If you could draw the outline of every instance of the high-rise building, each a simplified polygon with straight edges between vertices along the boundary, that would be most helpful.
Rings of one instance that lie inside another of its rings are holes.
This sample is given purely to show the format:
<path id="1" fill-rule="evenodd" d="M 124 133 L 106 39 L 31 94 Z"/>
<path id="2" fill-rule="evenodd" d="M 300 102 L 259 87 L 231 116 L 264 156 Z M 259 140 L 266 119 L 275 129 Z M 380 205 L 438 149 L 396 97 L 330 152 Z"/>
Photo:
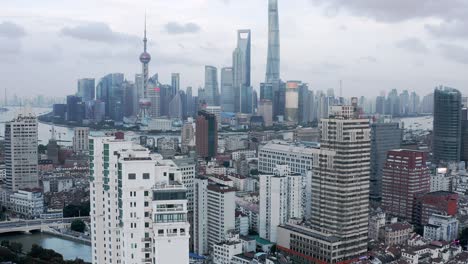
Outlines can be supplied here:
<path id="1" fill-rule="evenodd" d="M 156 118 L 161 116 L 165 116 L 169 114 L 169 105 L 171 100 L 170 91 L 171 88 L 167 86 L 162 86 L 159 82 L 157 73 L 148 80 L 147 87 L 147 98 L 145 102 L 147 104 L 149 101 L 149 105 L 145 106 L 148 113 L 148 116 L 152 118 Z"/>
<path id="2" fill-rule="evenodd" d="M 229 186 L 214 183 L 207 186 L 207 213 L 208 219 L 207 223 L 208 233 L 208 246 L 211 247 L 212 245 L 226 240 L 230 231 L 235 230 L 235 189 Z"/>
<path id="3" fill-rule="evenodd" d="M 6 179 L 6 185 L 9 190 L 15 192 L 21 189 L 30 188 L 35 188 L 39 187 L 38 176 L 38 127 L 37 118 L 30 113 L 18 114 L 14 119 L 5 124 L 5 143 L 4 141 L 5 151 Z"/>
<path id="4" fill-rule="evenodd" d="M 152 154 L 147 149 L 133 143 L 108 137 L 90 139 L 90 150 L 91 220 L 92 263 L 189 263 L 189 231 L 190 225 L 187 220 L 187 189 L 183 184 L 181 172 L 164 163 L 161 156 Z"/>
<path id="5" fill-rule="evenodd" d="M 78 153 L 79 152 L 87 152 L 89 149 L 89 128 L 87 127 L 75 127 L 74 130 L 73 144 L 73 148 L 74 152 Z"/>
<path id="6" fill-rule="evenodd" d="M 393 122 L 376 122 L 371 125 L 371 165 L 370 188 L 370 199 L 380 200 L 382 195 L 382 172 L 387 156 L 387 151 L 394 149 L 400 149 L 403 137 L 403 131 L 400 127 L 399 123 Z"/>
<path id="7" fill-rule="evenodd" d="M 277 227 L 282 224 L 287 223 L 289 219 L 295 218 L 298 219 L 302 219 L 303 215 L 303 208 L 302 203 L 304 178 L 299 174 L 292 174 L 289 169 L 289 165 L 277 165 L 274 174 L 259 176 L 260 182 L 260 200 L 259 233 L 260 237 L 274 243 L 277 241 Z"/>
<path id="8" fill-rule="evenodd" d="M 269 0 L 268 13 L 268 53 L 267 57 L 266 78 L 266 83 L 278 83 L 280 79 L 280 39 L 279 30 L 278 7 L 278 0 Z"/>
<path id="9" fill-rule="evenodd" d="M 311 180 L 311 215 L 308 228 L 301 232 L 302 228 L 284 228 L 278 236 L 279 249 L 286 248 L 297 259 L 303 258 L 305 251 L 308 258 L 327 263 L 335 263 L 352 259 L 359 256 L 367 251 L 369 206 L 370 146 L 371 142 L 369 120 L 357 118 L 355 106 L 333 106 L 329 118 L 321 120 L 321 143 L 320 150 L 313 154 L 313 176 Z M 309 241 L 303 245 L 296 243 L 294 236 L 288 238 L 285 233 L 300 232 L 307 235 Z M 310 249 L 304 250 L 304 245 L 317 245 Z"/>
<path id="10" fill-rule="evenodd" d="M 180 89 L 180 73 L 173 73 L 172 72 L 171 77 L 172 96 L 176 95 Z"/>
<path id="11" fill-rule="evenodd" d="M 421 113 L 429 114 L 433 114 L 434 110 L 434 93 L 427 94 L 429 95 L 424 96 L 421 105 Z"/>
<path id="12" fill-rule="evenodd" d="M 201 255 L 208 254 L 209 250 L 208 245 L 208 205 L 208 193 L 207 188 L 209 183 L 207 178 L 194 178 L 194 215 L 192 228 L 193 230 L 193 248 L 195 253 Z"/>
<path id="13" fill-rule="evenodd" d="M 173 96 L 171 101 L 169 104 L 169 117 L 172 118 L 182 120 L 184 115 L 183 110 L 183 100 L 182 91 L 177 91 L 175 95 Z"/>
<path id="14" fill-rule="evenodd" d="M 466 108 L 465 107 L 462 111 L 462 121 L 461 144 L 461 160 L 466 162 L 464 163 L 467 163 L 468 161 L 468 109 Z"/>
<path id="15" fill-rule="evenodd" d="M 262 116 L 263 118 L 265 128 L 266 127 L 271 127 L 273 124 L 273 108 L 271 100 L 263 99 L 261 99 L 259 104 L 258 111 L 258 115 Z"/>
<path id="16" fill-rule="evenodd" d="M 68 95 L 67 98 L 66 120 L 70 122 L 74 122 L 77 123 L 81 122 L 85 115 L 85 106 L 82 101 L 81 97 L 76 96 L 72 95 Z"/>
<path id="17" fill-rule="evenodd" d="M 382 206 L 388 214 L 399 217 L 408 221 L 413 221 L 417 195 L 430 192 L 430 172 L 428 166 L 426 165 L 427 153 L 421 151 L 411 150 L 399 150 L 390 150 L 387 155 L 387 159 L 383 169 L 382 184 Z"/>
<path id="18" fill-rule="evenodd" d="M 285 104 L 285 120 L 292 123 L 297 124 L 299 120 L 298 118 L 299 116 L 298 110 L 299 108 L 299 87 L 301 83 L 300 81 L 289 81 L 286 83 Z"/>
<path id="19" fill-rule="evenodd" d="M 133 117 L 138 115 L 138 100 L 136 87 L 134 83 L 127 81 L 125 81 L 122 86 L 123 92 L 123 116 L 126 117 Z"/>
<path id="20" fill-rule="evenodd" d="M 186 90 L 186 116 L 189 117 L 193 117 L 195 112 L 195 104 L 192 87 L 190 85 Z"/>
<path id="21" fill-rule="evenodd" d="M 233 80 L 234 75 L 233 74 L 233 68 L 229 67 L 225 67 L 221 69 L 221 105 L 223 112 L 236 112 L 235 105 L 236 100 L 235 97 L 235 92 Z"/>
<path id="22" fill-rule="evenodd" d="M 114 74 L 109 74 L 101 78 L 96 88 L 96 98 L 101 101 L 105 103 L 105 113 L 106 117 L 111 118 L 117 118 L 116 121 L 122 121 L 123 117 L 123 91 L 124 75 L 121 73 L 112 73 Z"/>
<path id="23" fill-rule="evenodd" d="M 458 162 L 460 158 L 461 148 L 461 113 L 462 109 L 461 98 L 461 93 L 455 89 L 441 86 L 435 89 L 434 94 L 434 112 L 433 135 L 433 159 L 436 164 L 443 162 Z"/>
<path id="24" fill-rule="evenodd" d="M 235 108 L 235 112 L 243 112 L 242 104 L 246 105 L 249 100 L 246 90 L 251 86 L 251 31 L 246 29 L 247 30 L 238 30 L 237 37 L 237 46 L 233 53 L 233 64 L 232 68 L 233 74 L 233 83 Z M 244 112 L 248 110 L 245 108 Z"/>
<path id="25" fill-rule="evenodd" d="M 211 158 L 215 157 L 217 153 L 218 143 L 218 137 L 217 133 L 218 127 L 218 123 L 215 115 L 206 111 L 199 111 L 198 116 L 196 120 L 196 147 L 198 156 L 204 158 Z"/>
<path id="26" fill-rule="evenodd" d="M 93 78 L 86 78 L 82 79 L 79 79 L 78 82 L 77 96 L 81 97 L 83 102 L 91 101 L 95 99 L 95 79 Z"/>
<path id="27" fill-rule="evenodd" d="M 181 149 L 182 153 L 187 153 L 195 147 L 195 130 L 194 125 L 192 122 L 188 122 L 183 125 L 183 126 L 181 130 Z"/>
<path id="28" fill-rule="evenodd" d="M 217 68 L 212 66 L 205 66 L 205 85 L 204 89 L 205 91 L 204 98 L 207 104 L 211 106 L 215 106 L 219 105 L 218 102 L 219 96 L 218 83 Z"/>

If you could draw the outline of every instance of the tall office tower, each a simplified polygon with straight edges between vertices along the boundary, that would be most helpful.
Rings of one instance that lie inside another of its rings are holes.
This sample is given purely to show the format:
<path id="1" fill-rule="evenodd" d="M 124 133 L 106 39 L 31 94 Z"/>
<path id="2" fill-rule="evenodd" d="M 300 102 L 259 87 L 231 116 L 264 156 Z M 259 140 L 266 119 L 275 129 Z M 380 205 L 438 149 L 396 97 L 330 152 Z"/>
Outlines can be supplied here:
<path id="1" fill-rule="evenodd" d="M 81 97 L 76 96 L 72 95 L 67 96 L 66 113 L 66 120 L 70 122 L 77 122 L 77 123 L 81 122 L 84 117 L 85 106 L 82 101 Z"/>
<path id="2" fill-rule="evenodd" d="M 150 154 L 149 150 L 133 143 L 108 137 L 90 138 L 90 175 L 92 247 L 92 263 L 188 263 L 189 245 L 189 230 L 190 226 L 187 220 L 187 207 L 186 188 L 182 183 L 182 176 L 180 172 L 164 163 L 161 156 L 157 154 Z"/>
<path id="3" fill-rule="evenodd" d="M 462 122 L 461 145 L 461 160 L 464 161 L 466 162 L 464 163 L 468 163 L 468 110 L 467 108 L 463 108 L 462 113 Z"/>
<path id="4" fill-rule="evenodd" d="M 408 115 L 410 112 L 410 95 L 408 91 L 406 90 L 405 90 L 399 95 L 400 103 L 400 113 L 403 115 Z"/>
<path id="5" fill-rule="evenodd" d="M 182 120 L 184 115 L 183 110 L 183 100 L 181 92 L 183 91 L 178 91 L 172 98 L 172 99 L 169 104 L 169 117 L 172 118 Z"/>
<path id="6" fill-rule="evenodd" d="M 171 91 L 172 96 L 176 95 L 180 89 L 180 73 L 172 73 L 171 76 L 171 81 L 172 93 Z"/>
<path id="7" fill-rule="evenodd" d="M 399 116 L 401 115 L 400 98 L 396 89 L 392 89 L 388 95 L 387 97 L 385 109 L 385 114 L 395 116 Z"/>
<path id="8" fill-rule="evenodd" d="M 383 169 L 382 184 L 382 206 L 388 214 L 399 217 L 408 221 L 414 220 L 414 215 L 417 195 L 430 192 L 430 172 L 426 162 L 427 157 L 425 152 L 412 150 L 403 150 L 392 150 L 388 152 L 387 160 Z"/>
<path id="9" fill-rule="evenodd" d="M 195 104 L 193 95 L 193 91 L 191 86 L 188 86 L 186 90 L 186 116 L 189 117 L 193 117 L 195 112 Z"/>
<path id="10" fill-rule="evenodd" d="M 375 113 L 383 115 L 385 114 L 385 96 L 378 96 L 377 95 L 375 105 L 376 103 L 376 108 Z"/>
<path id="11" fill-rule="evenodd" d="M 387 158 L 387 152 L 393 149 L 400 149 L 403 138 L 403 129 L 400 128 L 399 123 L 393 122 L 378 121 L 371 125 L 371 164 L 370 187 L 370 198 L 376 200 L 380 200 L 382 196 L 382 170 Z"/>
<path id="12" fill-rule="evenodd" d="M 74 130 L 73 145 L 73 149 L 75 153 L 84 152 L 88 152 L 89 148 L 89 128 L 87 127 L 75 127 Z"/>
<path id="13" fill-rule="evenodd" d="M 78 82 L 77 96 L 81 97 L 83 102 L 86 102 L 91 101 L 95 99 L 95 79 L 93 78 L 82 78 L 84 79 L 79 79 Z"/>
<path id="14" fill-rule="evenodd" d="M 18 115 L 13 119 L 5 124 L 5 140 L 4 144 L 5 148 L 6 182 L 7 189 L 14 192 L 26 188 L 35 188 L 39 187 L 38 176 L 38 126 L 37 119 L 32 113 L 23 113 Z"/>
<path id="15" fill-rule="evenodd" d="M 233 74 L 234 99 L 235 105 L 235 112 L 242 112 L 242 103 L 246 104 L 248 102 L 248 98 L 246 98 L 246 93 L 242 91 L 248 89 L 251 85 L 251 31 L 246 29 L 247 30 L 238 30 L 237 37 L 237 46 L 233 53 L 233 64 L 232 68 Z"/>
<path id="16" fill-rule="evenodd" d="M 410 101 L 409 110 L 410 114 L 415 114 L 419 113 L 420 105 L 420 98 L 418 94 L 415 94 L 417 93 L 413 91 L 410 96 Z"/>
<path id="17" fill-rule="evenodd" d="M 461 99 L 461 93 L 455 89 L 441 86 L 435 89 L 434 94 L 434 112 L 433 135 L 433 160 L 435 164 L 447 162 L 458 162 L 460 158 L 461 148 L 461 112 L 462 108 Z"/>
<path id="18" fill-rule="evenodd" d="M 273 108 L 271 100 L 263 99 L 261 99 L 259 105 L 257 113 L 261 116 L 263 117 L 264 125 L 266 127 L 271 127 L 273 124 L 273 117 L 272 119 L 273 113 Z"/>
<path id="19" fill-rule="evenodd" d="M 279 30 L 278 7 L 278 0 L 269 0 L 268 15 L 268 51 L 267 60 L 266 79 L 266 83 L 275 83 L 279 82 L 280 78 L 280 39 Z"/>
<path id="20" fill-rule="evenodd" d="M 158 78 L 158 74 L 154 74 L 148 81 L 147 86 L 147 98 L 146 102 L 150 102 L 150 104 L 146 105 L 147 117 L 156 118 L 164 115 L 168 115 L 169 110 L 169 104 L 171 99 L 170 94 L 170 87 L 162 86 L 159 82 Z"/>
<path id="21" fill-rule="evenodd" d="M 219 91 L 218 90 L 218 85 L 217 68 L 212 66 L 205 66 L 205 97 L 204 97 L 207 104 L 211 106 L 217 106 L 218 104 Z"/>
<path id="22" fill-rule="evenodd" d="M 146 123 L 145 119 L 146 119 L 150 116 L 149 111 L 152 102 L 150 101 L 148 91 L 149 72 L 148 67 L 150 60 L 151 62 L 151 57 L 147 50 L 146 24 L 146 17 L 145 15 L 144 36 L 143 40 L 144 46 L 144 52 L 140 55 L 139 59 L 142 64 L 142 85 L 143 91 L 142 96 L 139 100 L 139 104 L 140 110 L 139 115 L 139 119 L 141 123 Z"/>
<path id="23" fill-rule="evenodd" d="M 429 95 L 424 96 L 421 105 L 421 113 L 432 114 L 433 114 L 434 110 L 434 93 L 427 94 Z"/>
<path id="24" fill-rule="evenodd" d="M 223 112 L 236 112 L 236 107 L 235 109 L 236 104 L 234 83 L 232 82 L 234 81 L 233 68 L 229 67 L 225 67 L 221 69 L 221 105 Z"/>
<path id="25" fill-rule="evenodd" d="M 310 121 L 311 111 L 311 105 L 314 103 L 309 99 L 311 99 L 310 95 L 311 91 L 309 91 L 308 86 L 307 84 L 300 84 L 298 88 L 298 122 L 302 124 L 305 124 L 312 121 Z M 313 93 L 312 96 L 313 98 Z"/>
<path id="26" fill-rule="evenodd" d="M 196 147 L 198 156 L 202 158 L 211 158 L 215 157 L 217 153 L 218 143 L 218 134 L 217 136 L 218 124 L 215 115 L 206 111 L 199 111 L 198 116 L 196 120 Z"/>
<path id="27" fill-rule="evenodd" d="M 105 113 L 106 117 L 111 118 L 114 116 L 119 116 L 123 113 L 120 108 L 122 101 L 123 92 L 122 91 L 122 87 L 124 80 L 124 75 L 121 73 L 112 73 L 114 74 L 109 74 L 101 78 L 96 88 L 96 98 L 101 101 L 105 103 Z"/>
<path id="28" fill-rule="evenodd" d="M 299 174 L 293 174 L 291 173 L 288 165 L 277 165 L 273 175 L 260 175 L 259 177 L 260 181 L 259 232 L 260 237 L 275 243 L 277 240 L 277 227 L 282 224 L 287 223 L 290 218 L 302 219 L 303 213 L 302 203 L 304 178 Z"/>
<path id="29" fill-rule="evenodd" d="M 242 86 L 241 89 L 241 103 L 240 101 L 241 109 L 240 113 L 251 114 L 253 111 L 254 104 L 253 99 L 253 88 L 250 86 Z"/>
<path id="30" fill-rule="evenodd" d="M 208 213 L 208 193 L 207 189 L 209 182 L 208 178 L 199 177 L 194 179 L 194 208 L 193 223 L 192 227 L 193 231 L 193 251 L 197 254 L 201 255 L 205 255 L 209 253 L 208 240 Z M 217 216 L 209 216 L 212 218 Z"/>
<path id="31" fill-rule="evenodd" d="M 311 182 L 311 204 L 310 231 L 317 246 L 313 251 L 312 257 L 327 263 L 334 263 L 351 259 L 362 254 L 367 251 L 369 206 L 370 147 L 371 142 L 369 120 L 357 118 L 355 106 L 332 106 L 330 117 L 321 121 L 321 143 L 320 150 L 313 154 L 313 176 Z"/>
<path id="32" fill-rule="evenodd" d="M 299 102 L 299 85 L 302 83 L 299 81 L 288 81 L 286 84 L 286 94 L 285 114 L 285 120 L 292 123 L 296 124 L 298 123 L 298 119 L 299 113 L 298 114 Z"/>
<path id="33" fill-rule="evenodd" d="M 125 117 L 136 117 L 138 114 L 138 100 L 136 88 L 135 84 L 131 82 L 127 81 L 125 81 L 122 86 L 123 92 L 123 101 L 122 99 L 123 115 Z"/>

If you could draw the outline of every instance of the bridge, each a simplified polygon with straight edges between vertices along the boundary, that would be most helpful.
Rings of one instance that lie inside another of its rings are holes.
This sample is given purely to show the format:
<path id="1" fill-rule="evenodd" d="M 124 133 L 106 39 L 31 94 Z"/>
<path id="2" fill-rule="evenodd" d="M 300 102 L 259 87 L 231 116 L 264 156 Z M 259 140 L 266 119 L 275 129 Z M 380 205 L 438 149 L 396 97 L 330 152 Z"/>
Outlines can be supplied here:
<path id="1" fill-rule="evenodd" d="M 25 232 L 38 231 L 52 227 L 56 227 L 60 228 L 69 226 L 73 221 L 77 219 L 84 220 L 89 220 L 88 216 L 84 217 L 61 218 L 53 219 L 46 219 L 24 220 L 16 221 L 0 222 L 0 234 L 15 232 Z"/>

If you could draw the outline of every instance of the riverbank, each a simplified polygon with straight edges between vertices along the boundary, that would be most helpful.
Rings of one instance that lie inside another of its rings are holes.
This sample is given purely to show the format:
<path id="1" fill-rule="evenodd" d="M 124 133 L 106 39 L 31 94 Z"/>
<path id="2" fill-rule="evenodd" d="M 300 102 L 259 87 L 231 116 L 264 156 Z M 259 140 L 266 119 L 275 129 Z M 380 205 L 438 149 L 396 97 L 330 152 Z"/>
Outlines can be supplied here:
<path id="1" fill-rule="evenodd" d="M 49 234 L 58 237 L 73 241 L 78 242 L 91 246 L 91 239 L 89 238 L 78 237 L 74 235 L 70 234 L 67 234 L 60 231 L 56 230 L 52 228 L 48 228 L 41 230 L 42 233 Z"/>

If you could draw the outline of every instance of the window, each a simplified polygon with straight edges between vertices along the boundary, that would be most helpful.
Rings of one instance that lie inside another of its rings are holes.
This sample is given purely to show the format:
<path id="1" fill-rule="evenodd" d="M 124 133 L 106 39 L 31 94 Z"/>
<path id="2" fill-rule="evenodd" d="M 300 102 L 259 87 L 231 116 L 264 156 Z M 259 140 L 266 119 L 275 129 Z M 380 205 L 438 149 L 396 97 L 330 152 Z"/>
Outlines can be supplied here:
<path id="1" fill-rule="evenodd" d="M 131 180 L 135 180 L 136 178 L 136 174 L 134 173 L 129 173 L 128 175 L 128 179 Z"/>
<path id="2" fill-rule="evenodd" d="M 148 191 L 144 191 L 144 195 L 145 197 L 149 196 L 149 192 Z"/>
<path id="3" fill-rule="evenodd" d="M 150 179 L 150 174 L 148 173 L 143 173 L 143 179 Z"/>

